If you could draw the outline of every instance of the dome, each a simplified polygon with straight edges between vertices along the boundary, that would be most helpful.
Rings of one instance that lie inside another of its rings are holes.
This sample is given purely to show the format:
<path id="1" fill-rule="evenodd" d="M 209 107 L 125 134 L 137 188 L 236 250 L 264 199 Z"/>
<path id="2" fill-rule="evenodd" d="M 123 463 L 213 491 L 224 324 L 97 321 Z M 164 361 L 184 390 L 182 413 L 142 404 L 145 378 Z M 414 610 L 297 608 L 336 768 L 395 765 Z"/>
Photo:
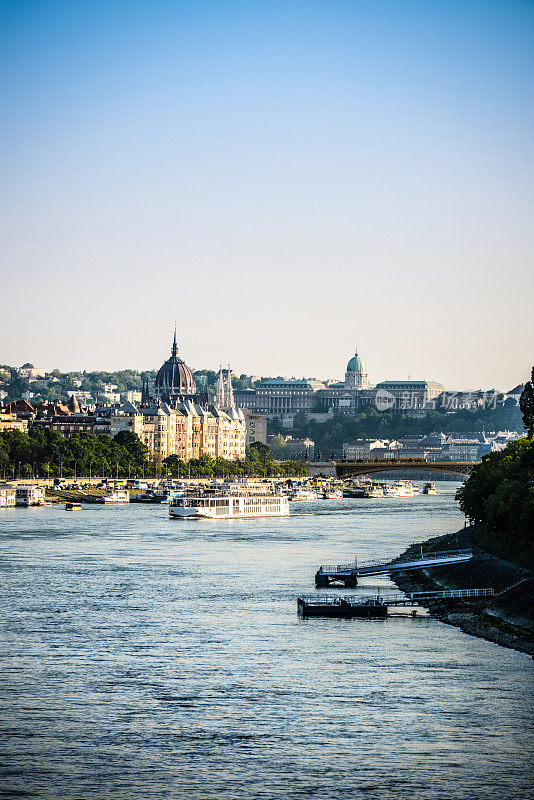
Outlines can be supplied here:
<path id="1" fill-rule="evenodd" d="M 162 366 L 158 372 L 155 381 L 155 386 L 156 394 L 174 396 L 179 395 L 196 394 L 196 386 L 191 371 L 182 359 L 178 357 L 177 352 L 176 333 L 175 333 L 172 347 L 171 356 Z"/>
<path id="2" fill-rule="evenodd" d="M 354 356 L 350 359 L 347 365 L 347 372 L 355 372 L 366 373 L 367 371 L 365 362 L 356 352 Z"/>

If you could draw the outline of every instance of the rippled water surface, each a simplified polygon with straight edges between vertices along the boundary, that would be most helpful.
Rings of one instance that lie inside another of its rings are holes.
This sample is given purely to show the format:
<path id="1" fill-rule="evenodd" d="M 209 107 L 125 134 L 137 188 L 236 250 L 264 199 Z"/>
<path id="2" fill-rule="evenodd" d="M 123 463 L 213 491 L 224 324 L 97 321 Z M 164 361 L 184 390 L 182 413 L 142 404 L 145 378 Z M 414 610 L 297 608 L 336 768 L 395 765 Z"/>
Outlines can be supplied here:
<path id="1" fill-rule="evenodd" d="M 144 798 L 322 798 L 377 798 L 385 800 L 521 799 L 530 797 L 533 732 L 530 726 L 532 659 L 470 636 L 434 620 L 300 620 L 296 613 L 296 596 L 313 591 L 313 576 L 318 564 L 398 555 L 410 543 L 457 529 L 463 522 L 454 503 L 454 483 L 438 483 L 438 496 L 404 499 L 323 501 L 293 505 L 291 519 L 188 522 L 169 519 L 165 506 L 84 507 L 81 512 L 65 513 L 63 507 L 0 512 L 2 659 L 0 690 L 3 762 L 1 798 Z M 388 579 L 374 577 L 357 587 L 390 586 Z"/>

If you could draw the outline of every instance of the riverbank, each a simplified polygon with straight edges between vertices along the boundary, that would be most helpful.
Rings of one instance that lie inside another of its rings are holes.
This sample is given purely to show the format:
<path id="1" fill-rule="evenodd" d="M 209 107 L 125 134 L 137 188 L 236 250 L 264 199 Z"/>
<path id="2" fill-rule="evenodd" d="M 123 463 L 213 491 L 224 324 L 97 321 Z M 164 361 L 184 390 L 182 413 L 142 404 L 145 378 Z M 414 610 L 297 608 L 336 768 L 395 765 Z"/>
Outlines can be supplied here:
<path id="1" fill-rule="evenodd" d="M 474 556 L 469 562 L 450 566 L 396 574 L 392 579 L 402 591 L 426 591 L 448 589 L 479 588 L 493 587 L 496 593 L 493 598 L 475 603 L 450 605 L 445 601 L 428 603 L 432 615 L 444 622 L 458 627 L 467 633 L 534 656 L 534 574 L 531 570 L 488 554 L 478 547 L 472 540 L 481 533 L 476 528 L 465 528 L 455 533 L 432 538 L 422 544 L 426 552 L 473 548 Z M 419 552 L 421 545 L 417 544 L 407 549 L 403 555 L 408 556 Z"/>

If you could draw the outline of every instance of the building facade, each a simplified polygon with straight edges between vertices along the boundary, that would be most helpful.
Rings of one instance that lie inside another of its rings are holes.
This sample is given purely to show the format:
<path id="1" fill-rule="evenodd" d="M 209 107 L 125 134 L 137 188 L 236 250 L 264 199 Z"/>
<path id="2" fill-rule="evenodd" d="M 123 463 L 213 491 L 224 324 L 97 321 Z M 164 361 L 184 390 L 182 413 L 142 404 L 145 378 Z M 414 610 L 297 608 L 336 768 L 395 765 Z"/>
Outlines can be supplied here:
<path id="1" fill-rule="evenodd" d="M 248 446 L 256 442 L 267 444 L 267 418 L 260 414 L 255 413 L 244 407 L 243 412 L 245 417 L 247 430 L 246 441 L 247 446 Z"/>
<path id="2" fill-rule="evenodd" d="M 198 394 L 191 370 L 179 356 L 175 333 L 170 356 L 157 373 L 153 393 L 145 381 L 140 404 L 128 402 L 111 406 L 103 406 L 96 409 L 95 433 L 104 433 L 112 437 L 125 430 L 135 433 L 159 462 L 172 455 L 176 455 L 182 461 L 197 459 L 204 455 L 231 461 L 245 459 L 247 428 L 244 412 L 235 406 L 230 370 L 220 369 L 215 402 L 210 404 L 206 394 Z"/>
<path id="3" fill-rule="evenodd" d="M 392 410 L 417 415 L 436 408 L 443 397 L 445 390 L 441 384 L 431 381 L 384 381 L 374 386 L 369 385 L 367 365 L 357 352 L 348 362 L 343 381 L 326 384 L 312 379 L 268 380 L 257 383 L 254 388 L 235 392 L 235 400 L 238 407 L 281 420 L 302 411 L 308 414 L 348 413 L 353 414 L 366 405 L 373 405 L 380 410 Z M 461 398 L 461 407 L 466 407 L 467 399 Z"/>

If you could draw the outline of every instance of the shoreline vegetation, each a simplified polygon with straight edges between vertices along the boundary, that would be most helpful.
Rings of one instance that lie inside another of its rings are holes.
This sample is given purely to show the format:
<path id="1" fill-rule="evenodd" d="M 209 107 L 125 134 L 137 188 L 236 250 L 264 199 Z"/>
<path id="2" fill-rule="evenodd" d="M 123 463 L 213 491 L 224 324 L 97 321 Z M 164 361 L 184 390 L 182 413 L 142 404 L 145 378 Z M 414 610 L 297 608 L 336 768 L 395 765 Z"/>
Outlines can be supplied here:
<path id="1" fill-rule="evenodd" d="M 470 548 L 474 556 L 467 562 L 444 567 L 397 574 L 393 580 L 402 591 L 427 591 L 447 589 L 494 588 L 495 596 L 476 603 L 450 605 L 447 601 L 428 602 L 430 612 L 441 621 L 454 625 L 469 633 L 534 656 L 534 366 L 530 380 L 526 384 L 519 403 L 527 436 L 508 444 L 503 450 L 484 456 L 455 496 L 470 524 L 457 532 L 429 539 L 424 544 L 412 545 L 403 555 L 415 554 L 422 545 L 426 551 L 439 550 L 443 551 Z"/>
<path id="2" fill-rule="evenodd" d="M 436 601 L 427 603 L 431 614 L 441 621 L 455 626 L 467 633 L 524 653 L 534 656 L 534 572 L 525 566 L 498 557 L 481 549 L 476 542 L 486 534 L 479 526 L 469 526 L 454 533 L 431 538 L 422 544 L 425 552 L 453 550 L 471 548 L 475 554 L 470 561 L 445 567 L 396 574 L 392 579 L 399 589 L 406 592 L 490 587 L 495 589 L 495 597 L 475 603 Z M 420 553 L 421 543 L 413 545 L 402 554 L 407 556 Z"/>
<path id="3" fill-rule="evenodd" d="M 104 434 L 76 433 L 67 438 L 57 431 L 47 428 L 33 426 L 27 433 L 17 430 L 0 431 L 0 478 L 7 480 L 58 477 L 89 477 L 94 474 L 114 478 L 124 478 L 136 475 L 151 478 L 165 477 L 188 478 L 259 476 L 263 477 L 306 476 L 309 470 L 307 462 L 292 460 L 278 461 L 274 459 L 268 446 L 258 441 L 247 447 L 242 461 L 229 461 L 204 454 L 197 459 L 183 461 L 175 454 L 157 462 L 135 432 L 121 431 L 113 439 Z"/>
<path id="4" fill-rule="evenodd" d="M 495 596 L 476 603 L 450 605 L 445 601 L 428 602 L 431 614 L 449 625 L 455 625 L 465 632 L 530 655 L 534 657 L 534 366 L 530 380 L 526 384 L 519 403 L 528 437 L 510 443 L 501 451 L 484 456 L 455 496 L 470 525 L 454 533 L 438 536 L 408 548 L 403 555 L 416 554 L 423 545 L 426 552 L 471 548 L 474 556 L 467 562 L 444 567 L 397 573 L 393 580 L 402 591 L 428 591 L 444 589 L 493 588 Z"/>

